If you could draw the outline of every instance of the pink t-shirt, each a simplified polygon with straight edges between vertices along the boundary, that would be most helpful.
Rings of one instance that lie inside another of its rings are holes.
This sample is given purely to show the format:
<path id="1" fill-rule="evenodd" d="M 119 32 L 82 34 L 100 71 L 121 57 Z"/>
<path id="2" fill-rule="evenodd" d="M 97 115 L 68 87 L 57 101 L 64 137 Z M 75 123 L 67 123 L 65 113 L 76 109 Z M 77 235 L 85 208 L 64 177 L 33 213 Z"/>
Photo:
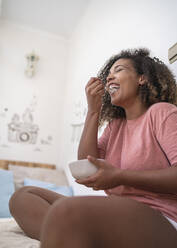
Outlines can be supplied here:
<path id="1" fill-rule="evenodd" d="M 117 168 L 129 170 L 153 170 L 164 169 L 177 164 L 177 106 L 163 102 L 154 104 L 142 115 L 136 119 L 132 120 L 120 119 L 115 119 L 107 125 L 102 136 L 98 141 L 99 157 L 104 159 Z M 131 198 L 146 204 L 160 211 L 165 215 L 177 222 L 177 194 L 166 194 L 147 191 L 124 185 L 104 191 L 108 194 L 114 194 Z"/>

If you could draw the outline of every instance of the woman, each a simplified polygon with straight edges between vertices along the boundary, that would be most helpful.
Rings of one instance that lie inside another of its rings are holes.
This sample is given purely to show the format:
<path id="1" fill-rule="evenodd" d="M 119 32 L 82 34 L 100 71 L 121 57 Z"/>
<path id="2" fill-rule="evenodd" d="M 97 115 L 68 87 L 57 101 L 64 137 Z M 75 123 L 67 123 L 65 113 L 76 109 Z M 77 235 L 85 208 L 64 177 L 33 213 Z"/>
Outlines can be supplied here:
<path id="1" fill-rule="evenodd" d="M 76 247 L 92 248 L 97 247 L 108 248 L 152 248 L 159 247 L 164 248 L 169 247 L 173 248 L 177 247 L 177 147 L 174 141 L 177 139 L 176 85 L 173 75 L 165 65 L 157 59 L 149 58 L 149 52 L 145 49 L 123 51 L 109 60 L 100 72 L 97 78 L 91 78 L 86 87 L 86 91 L 88 106 L 88 111 L 78 151 L 78 159 L 87 159 L 99 168 L 96 174 L 86 179 L 76 181 L 79 183 L 97 190 L 104 189 L 108 196 L 64 197 L 49 191 L 33 187 L 25 187 L 21 189 L 12 196 L 10 203 L 11 212 L 19 224 L 29 236 L 41 240 L 41 248 Z M 109 122 L 101 138 L 97 142 L 98 127 L 105 121 Z M 101 162 L 98 158 L 102 158 Z"/>

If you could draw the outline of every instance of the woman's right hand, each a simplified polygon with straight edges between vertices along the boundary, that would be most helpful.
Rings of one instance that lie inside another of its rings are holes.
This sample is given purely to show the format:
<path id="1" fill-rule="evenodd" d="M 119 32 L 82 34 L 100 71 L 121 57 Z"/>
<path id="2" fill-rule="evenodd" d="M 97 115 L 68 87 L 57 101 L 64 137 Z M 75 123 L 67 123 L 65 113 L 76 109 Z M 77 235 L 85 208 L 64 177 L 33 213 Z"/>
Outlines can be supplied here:
<path id="1" fill-rule="evenodd" d="M 85 88 L 85 90 L 87 98 L 88 108 L 88 112 L 100 113 L 102 102 L 102 97 L 104 93 L 104 86 L 100 79 L 96 77 L 92 77 L 88 82 Z"/>

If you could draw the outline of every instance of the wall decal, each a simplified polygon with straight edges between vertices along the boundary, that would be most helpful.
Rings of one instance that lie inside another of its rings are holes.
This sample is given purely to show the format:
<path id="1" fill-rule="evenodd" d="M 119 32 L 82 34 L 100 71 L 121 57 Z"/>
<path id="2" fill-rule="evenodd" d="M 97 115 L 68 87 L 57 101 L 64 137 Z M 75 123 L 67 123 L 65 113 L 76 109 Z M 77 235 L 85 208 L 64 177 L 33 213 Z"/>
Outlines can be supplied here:
<path id="1" fill-rule="evenodd" d="M 14 114 L 11 120 L 11 121 L 8 125 L 8 141 L 10 142 L 14 142 L 26 144 L 36 144 L 38 135 L 39 128 L 38 125 L 34 124 L 33 123 L 33 117 L 31 109 L 27 108 L 23 114 L 22 117 L 22 121 L 20 121 L 20 117 L 18 114 Z"/>
<path id="2" fill-rule="evenodd" d="M 72 127 L 71 142 L 79 142 L 82 132 L 82 131 L 84 124 L 87 111 L 87 109 L 85 105 L 83 104 L 81 100 L 74 104 L 74 109 L 72 121 L 71 126 Z"/>
<path id="3" fill-rule="evenodd" d="M 27 62 L 27 66 L 25 71 L 25 75 L 29 78 L 35 77 L 34 76 L 36 72 L 36 68 L 37 62 L 39 59 L 39 58 L 35 53 L 34 51 L 32 52 L 31 53 L 26 55 Z"/>
<path id="4" fill-rule="evenodd" d="M 32 100 L 29 106 L 30 111 L 33 112 L 34 112 L 37 105 L 37 97 L 34 95 Z"/>
<path id="5" fill-rule="evenodd" d="M 4 108 L 2 112 L 0 112 L 0 117 L 2 118 L 6 118 L 6 113 L 8 112 L 8 108 Z"/>
<path id="6" fill-rule="evenodd" d="M 41 139 L 41 144 L 44 145 L 51 145 L 52 140 L 53 142 L 53 138 L 50 134 L 46 139 Z"/>
<path id="7" fill-rule="evenodd" d="M 36 123 L 35 125 L 34 117 L 34 113 L 36 109 L 37 105 L 37 98 L 34 94 L 27 108 L 25 110 L 21 115 L 17 113 L 16 113 L 11 116 L 7 116 L 9 115 L 9 110 L 6 105 L 6 107 L 1 107 L 0 113 L 1 129 L 2 129 L 0 135 L 0 147 L 3 148 L 11 148 L 13 147 L 8 144 L 13 143 L 35 145 L 31 149 L 35 152 L 42 152 L 44 146 L 51 146 L 53 141 L 53 137 L 51 134 L 47 135 L 45 131 L 45 137 L 43 134 L 43 137 L 39 137 L 40 132 L 40 128 Z M 10 117 L 10 121 L 9 122 L 9 117 Z"/>

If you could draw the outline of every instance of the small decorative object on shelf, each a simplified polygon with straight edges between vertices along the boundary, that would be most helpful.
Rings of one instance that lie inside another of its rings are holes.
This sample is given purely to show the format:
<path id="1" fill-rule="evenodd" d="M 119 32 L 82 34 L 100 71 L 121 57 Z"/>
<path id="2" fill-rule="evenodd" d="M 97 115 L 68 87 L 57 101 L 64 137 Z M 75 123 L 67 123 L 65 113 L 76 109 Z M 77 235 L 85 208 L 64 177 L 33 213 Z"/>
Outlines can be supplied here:
<path id="1" fill-rule="evenodd" d="M 31 52 L 32 53 L 26 55 L 27 63 L 27 67 L 25 71 L 25 75 L 30 78 L 34 77 L 35 74 L 37 61 L 39 60 L 39 58 L 34 52 L 35 51 Z"/>

